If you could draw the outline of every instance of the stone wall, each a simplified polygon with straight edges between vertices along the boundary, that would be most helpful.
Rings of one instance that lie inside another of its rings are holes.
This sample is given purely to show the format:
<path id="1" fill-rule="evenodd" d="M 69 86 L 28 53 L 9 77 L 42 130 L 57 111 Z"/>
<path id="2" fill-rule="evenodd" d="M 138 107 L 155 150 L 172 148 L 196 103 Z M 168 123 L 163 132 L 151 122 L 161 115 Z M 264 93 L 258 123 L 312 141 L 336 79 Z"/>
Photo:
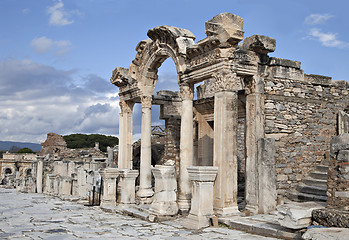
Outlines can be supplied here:
<path id="1" fill-rule="evenodd" d="M 316 165 L 321 163 L 328 154 L 330 149 L 330 141 L 333 136 L 337 135 L 337 115 L 340 110 L 344 110 L 349 102 L 348 89 L 348 84 L 342 81 L 334 82 L 330 78 L 316 75 L 305 75 L 303 80 L 297 67 L 297 62 L 288 61 L 285 66 L 281 66 L 279 71 L 273 70 L 275 75 L 265 80 L 265 129 L 266 137 L 275 138 L 276 150 L 276 162 L 277 184 L 278 193 L 283 194 L 287 192 L 290 188 L 295 188 L 302 178 L 315 168 Z M 275 72 L 279 72 L 277 76 Z"/>

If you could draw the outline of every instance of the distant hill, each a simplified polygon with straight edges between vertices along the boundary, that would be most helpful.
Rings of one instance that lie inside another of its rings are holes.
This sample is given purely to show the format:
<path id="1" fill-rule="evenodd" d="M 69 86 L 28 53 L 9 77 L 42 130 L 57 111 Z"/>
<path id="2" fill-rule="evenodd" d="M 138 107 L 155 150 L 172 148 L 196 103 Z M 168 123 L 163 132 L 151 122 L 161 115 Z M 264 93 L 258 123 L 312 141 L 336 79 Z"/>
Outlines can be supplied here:
<path id="1" fill-rule="evenodd" d="M 10 150 L 12 146 L 16 146 L 20 148 L 29 148 L 34 151 L 36 152 L 41 150 L 41 144 L 32 143 L 18 142 L 4 141 L 0 141 L 0 150 Z"/>

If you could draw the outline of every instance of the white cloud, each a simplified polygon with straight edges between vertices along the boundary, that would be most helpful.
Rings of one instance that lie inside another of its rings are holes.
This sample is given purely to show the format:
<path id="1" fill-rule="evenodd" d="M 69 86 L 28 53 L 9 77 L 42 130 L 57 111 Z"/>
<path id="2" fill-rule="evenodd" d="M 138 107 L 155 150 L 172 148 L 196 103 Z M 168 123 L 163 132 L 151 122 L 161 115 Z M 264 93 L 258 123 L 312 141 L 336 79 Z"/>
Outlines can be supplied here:
<path id="1" fill-rule="evenodd" d="M 43 37 L 36 38 L 31 41 L 31 46 L 34 50 L 37 53 L 41 54 L 46 53 L 51 51 L 55 51 L 55 55 L 57 56 L 61 56 L 69 52 L 72 46 L 71 42 L 67 40 L 63 40 L 55 41 L 45 36 L 41 36 Z"/>
<path id="2" fill-rule="evenodd" d="M 333 18 L 333 16 L 328 14 L 312 14 L 308 16 L 307 16 L 305 20 L 305 23 L 311 25 L 320 24 L 324 23 L 331 18 Z"/>
<path id="3" fill-rule="evenodd" d="M 344 42 L 337 39 L 337 34 L 335 33 L 328 33 L 322 32 L 320 29 L 314 28 L 312 29 L 311 29 L 308 35 L 310 39 L 314 39 L 320 42 L 321 42 L 322 45 L 328 47 L 337 47 L 341 48 L 345 47 L 349 47 L 349 43 Z"/>
<path id="4" fill-rule="evenodd" d="M 0 61 L 0 77 L 1 81 L 0 92 L 0 132 L 1 140 L 24 141 L 37 142 L 45 140 L 47 132 L 55 132 L 59 134 L 82 133 L 98 133 L 110 135 L 116 135 L 118 131 L 118 113 L 119 109 L 115 95 L 115 87 L 111 86 L 110 91 L 102 90 L 106 93 L 101 94 L 100 89 L 95 90 L 92 86 L 77 86 L 74 82 L 80 82 L 73 78 L 74 71 L 63 71 L 50 66 L 36 63 L 30 60 L 13 60 L 9 61 Z M 99 84 L 111 84 L 106 81 Z M 99 77 L 93 75 L 94 79 Z M 89 77 L 84 77 L 83 80 Z"/>
<path id="5" fill-rule="evenodd" d="M 72 24 L 75 21 L 71 19 L 70 19 L 72 15 L 75 12 L 68 12 L 64 9 L 64 5 L 62 1 L 63 0 L 58 0 L 54 5 L 48 8 L 47 12 L 49 15 L 49 23 L 50 25 L 59 26 L 64 26 Z"/>
<path id="6" fill-rule="evenodd" d="M 26 8 L 24 9 L 22 9 L 22 13 L 24 14 L 28 14 L 32 11 L 30 9 Z"/>

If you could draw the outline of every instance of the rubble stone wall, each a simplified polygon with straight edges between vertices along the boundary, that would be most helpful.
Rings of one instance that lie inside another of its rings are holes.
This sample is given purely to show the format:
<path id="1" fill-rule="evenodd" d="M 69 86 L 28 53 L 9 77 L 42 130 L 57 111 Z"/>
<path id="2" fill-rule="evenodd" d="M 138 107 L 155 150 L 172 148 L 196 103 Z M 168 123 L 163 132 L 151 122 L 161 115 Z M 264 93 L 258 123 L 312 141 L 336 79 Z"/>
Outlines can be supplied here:
<path id="1" fill-rule="evenodd" d="M 337 115 L 340 110 L 344 110 L 347 106 L 349 102 L 348 87 L 347 83 L 331 81 L 331 78 L 313 75 L 305 75 L 303 80 L 291 80 L 285 73 L 286 78 L 270 78 L 265 80 L 265 129 L 266 137 L 275 138 L 276 150 L 276 157 L 277 188 L 279 194 L 286 193 L 287 190 L 295 188 L 298 183 L 311 171 L 314 170 L 315 166 L 321 163 L 328 154 L 330 149 L 330 141 L 333 136 L 337 135 Z"/>

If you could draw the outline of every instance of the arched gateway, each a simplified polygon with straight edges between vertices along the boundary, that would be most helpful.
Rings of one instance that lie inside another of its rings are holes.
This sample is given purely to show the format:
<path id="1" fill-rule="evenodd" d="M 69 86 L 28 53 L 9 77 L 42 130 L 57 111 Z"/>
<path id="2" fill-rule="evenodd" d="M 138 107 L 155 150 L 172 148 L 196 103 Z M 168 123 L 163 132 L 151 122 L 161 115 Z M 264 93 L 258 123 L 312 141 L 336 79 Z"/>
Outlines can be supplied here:
<path id="1" fill-rule="evenodd" d="M 153 194 L 151 182 L 151 104 L 157 104 L 158 99 L 154 94 L 155 85 L 158 79 L 157 73 L 158 69 L 167 58 L 171 57 L 176 66 L 180 90 L 179 99 L 174 97 L 167 97 L 165 101 L 181 103 L 170 105 L 176 107 L 175 112 L 180 113 L 180 154 L 177 166 L 178 177 L 178 206 L 183 211 L 187 211 L 190 207 L 191 193 L 191 184 L 188 177 L 187 167 L 195 165 L 213 165 L 218 167 L 218 174 L 215 182 L 214 201 L 214 210 L 221 215 L 229 215 L 237 212 L 237 183 L 238 169 L 237 165 L 239 150 L 237 135 L 239 115 L 244 118 L 244 138 L 242 150 L 246 163 L 246 184 L 245 197 L 247 208 L 253 212 L 267 212 L 274 209 L 276 202 L 275 169 L 274 164 L 267 164 L 267 171 L 260 162 L 265 154 L 265 145 L 271 145 L 273 150 L 273 141 L 265 138 L 263 118 L 264 106 L 263 96 L 264 78 L 267 73 L 265 66 L 269 59 L 267 53 L 275 51 L 275 40 L 265 36 L 255 35 L 245 39 L 243 43 L 238 46 L 239 42 L 243 39 L 243 18 L 229 13 L 222 13 L 206 22 L 206 38 L 195 43 L 195 36 L 188 30 L 167 26 L 156 27 L 148 31 L 149 39 L 140 42 L 136 48 L 137 53 L 135 58 L 128 69 L 117 67 L 113 72 L 111 82 L 119 88 L 120 106 L 121 110 L 119 124 L 119 145 L 118 168 L 132 168 L 132 111 L 135 103 L 141 103 L 142 109 L 142 135 L 140 178 L 140 186 L 137 195 L 146 202 Z M 194 112 L 199 132 L 198 147 L 194 147 Z M 193 108 L 194 84 L 205 82 L 198 87 L 198 94 L 197 107 Z M 267 178 L 271 183 L 261 188 L 263 178 Z M 206 106 L 204 112 L 200 111 L 200 106 Z"/>

